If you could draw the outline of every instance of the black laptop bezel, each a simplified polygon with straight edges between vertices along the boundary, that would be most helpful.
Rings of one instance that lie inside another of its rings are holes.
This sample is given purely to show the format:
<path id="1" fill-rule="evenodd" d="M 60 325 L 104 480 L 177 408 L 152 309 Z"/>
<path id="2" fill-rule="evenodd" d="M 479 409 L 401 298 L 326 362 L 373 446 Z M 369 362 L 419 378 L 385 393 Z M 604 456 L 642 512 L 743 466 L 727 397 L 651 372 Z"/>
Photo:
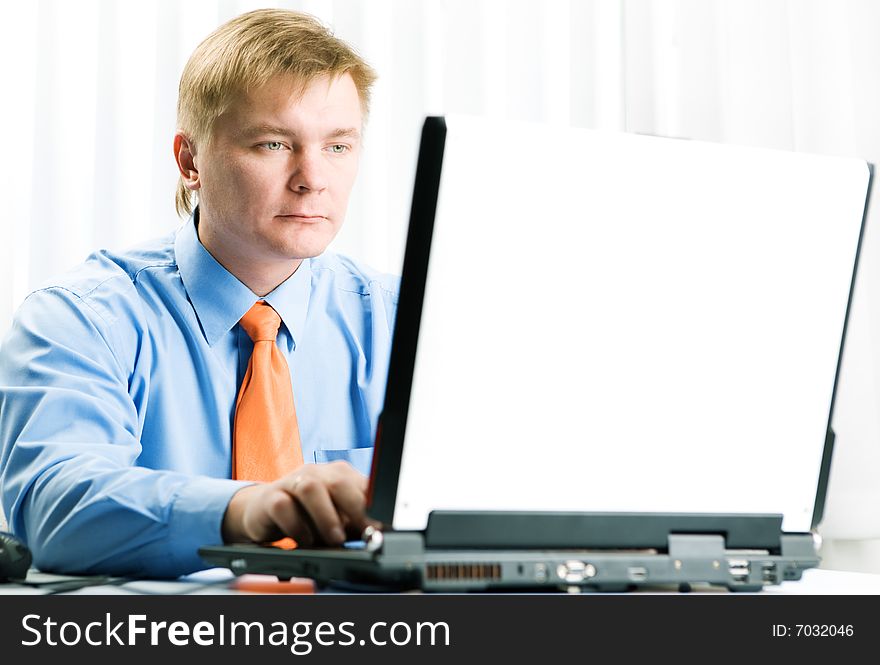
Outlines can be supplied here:
<path id="1" fill-rule="evenodd" d="M 861 224 L 854 262 L 839 351 L 826 430 L 826 438 L 821 465 L 811 525 L 811 529 L 816 529 L 823 517 L 826 500 L 833 451 L 836 437 L 833 428 L 833 417 L 846 339 L 859 265 L 870 202 L 874 173 L 874 164 L 866 162 L 868 170 L 868 180 Z"/>
<path id="2" fill-rule="evenodd" d="M 443 116 L 430 116 L 424 121 L 415 178 L 409 227 L 402 271 L 400 292 L 394 330 L 385 400 L 377 428 L 368 495 L 368 515 L 390 527 L 393 519 L 412 383 L 436 209 L 438 199 L 446 135 L 446 122 Z"/>

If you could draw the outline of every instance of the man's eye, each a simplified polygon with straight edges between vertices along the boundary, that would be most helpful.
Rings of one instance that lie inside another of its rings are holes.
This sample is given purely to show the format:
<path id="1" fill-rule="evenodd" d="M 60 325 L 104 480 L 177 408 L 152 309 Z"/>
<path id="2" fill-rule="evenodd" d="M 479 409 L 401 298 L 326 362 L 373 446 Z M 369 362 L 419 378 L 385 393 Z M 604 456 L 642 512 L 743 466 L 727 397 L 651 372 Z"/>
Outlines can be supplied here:
<path id="1" fill-rule="evenodd" d="M 341 144 L 336 144 L 329 146 L 330 152 L 337 154 L 342 154 L 348 150 L 348 146 Z"/>
<path id="2" fill-rule="evenodd" d="M 270 141 L 272 142 L 267 142 L 263 144 L 268 150 L 273 151 L 278 151 L 284 148 L 283 143 L 276 141 Z"/>

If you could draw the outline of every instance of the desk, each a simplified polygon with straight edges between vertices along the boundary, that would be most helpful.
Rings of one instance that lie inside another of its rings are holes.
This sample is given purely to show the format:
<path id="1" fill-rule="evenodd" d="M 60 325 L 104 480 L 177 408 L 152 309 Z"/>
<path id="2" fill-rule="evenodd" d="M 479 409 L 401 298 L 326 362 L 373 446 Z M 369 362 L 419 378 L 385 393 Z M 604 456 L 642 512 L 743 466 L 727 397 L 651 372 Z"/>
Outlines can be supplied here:
<path id="1" fill-rule="evenodd" d="M 0 585 L 0 594 L 45 594 L 50 592 L 83 595 L 116 595 L 235 594 L 244 593 L 229 587 L 235 577 L 227 569 L 214 568 L 171 581 L 147 580 L 119 581 L 67 590 L 47 588 L 37 588 L 16 584 Z M 880 574 L 863 573 L 817 569 L 804 571 L 802 580 L 795 582 L 784 582 L 779 585 L 766 587 L 760 594 L 773 595 L 880 595 Z M 87 582 L 88 578 L 69 576 L 47 575 L 32 570 L 27 580 L 37 582 Z M 727 593 L 723 588 L 711 587 L 697 590 L 692 593 Z M 637 593 L 675 593 L 670 591 L 660 591 L 648 589 Z"/>
<path id="2" fill-rule="evenodd" d="M 182 577 L 177 580 L 129 580 L 122 578 L 107 578 L 105 583 L 93 584 L 93 578 L 82 576 L 47 574 L 33 569 L 29 571 L 26 582 L 42 586 L 30 586 L 26 584 L 0 584 L 0 595 L 44 595 L 49 594 L 82 595 L 148 595 L 201 594 L 231 594 L 240 593 L 230 587 L 236 577 L 226 568 L 214 568 Z"/>

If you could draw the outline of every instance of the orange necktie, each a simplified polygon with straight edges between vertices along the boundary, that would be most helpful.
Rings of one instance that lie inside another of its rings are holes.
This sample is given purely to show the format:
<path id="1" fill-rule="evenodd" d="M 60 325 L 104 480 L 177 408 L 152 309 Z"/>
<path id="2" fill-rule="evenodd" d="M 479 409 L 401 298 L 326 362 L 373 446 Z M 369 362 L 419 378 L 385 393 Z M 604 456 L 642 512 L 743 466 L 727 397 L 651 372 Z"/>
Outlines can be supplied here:
<path id="1" fill-rule="evenodd" d="M 257 301 L 239 322 L 255 344 L 238 396 L 234 420 L 232 477 L 236 479 L 272 482 L 303 465 L 303 456 L 295 409 L 289 368 L 285 359 L 275 342 L 281 319 L 275 310 L 264 301 Z"/>

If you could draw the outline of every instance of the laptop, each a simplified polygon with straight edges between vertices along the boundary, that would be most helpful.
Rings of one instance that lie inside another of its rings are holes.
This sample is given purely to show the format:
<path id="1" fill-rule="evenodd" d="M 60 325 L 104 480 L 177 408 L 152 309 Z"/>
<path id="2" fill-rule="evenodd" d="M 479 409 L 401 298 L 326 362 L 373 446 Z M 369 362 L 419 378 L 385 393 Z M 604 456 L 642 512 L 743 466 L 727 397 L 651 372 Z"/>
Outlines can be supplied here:
<path id="1" fill-rule="evenodd" d="M 871 165 L 858 159 L 461 116 L 427 117 L 422 131 L 385 401 L 377 432 L 368 493 L 368 514 L 386 526 L 345 547 L 283 550 L 261 545 L 210 546 L 198 550 L 206 562 L 242 573 L 264 573 L 368 589 L 416 589 L 441 592 L 519 590 L 621 590 L 645 587 L 714 585 L 741 592 L 800 578 L 804 570 L 819 565 L 815 528 L 821 520 L 834 441 L 830 424 L 872 173 Z"/>

